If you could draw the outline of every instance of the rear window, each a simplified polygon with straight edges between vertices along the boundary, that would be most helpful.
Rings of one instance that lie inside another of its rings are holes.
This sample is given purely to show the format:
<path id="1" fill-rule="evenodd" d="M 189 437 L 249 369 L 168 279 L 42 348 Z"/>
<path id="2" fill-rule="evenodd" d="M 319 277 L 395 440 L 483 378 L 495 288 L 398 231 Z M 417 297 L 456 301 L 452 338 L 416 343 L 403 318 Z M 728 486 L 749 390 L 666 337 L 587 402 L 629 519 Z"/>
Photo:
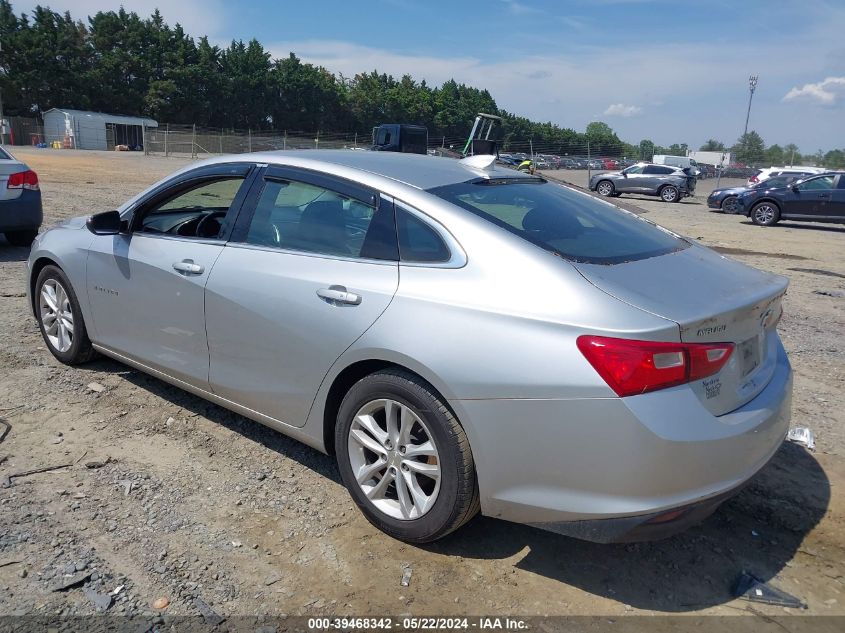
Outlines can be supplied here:
<path id="1" fill-rule="evenodd" d="M 583 263 L 612 264 L 639 260 L 661 255 L 689 247 L 687 242 L 635 215 L 616 208 L 609 204 L 569 188 L 539 179 L 502 179 L 498 180 L 478 180 L 435 188 L 430 193 L 467 210 L 514 234 L 567 259 Z"/>

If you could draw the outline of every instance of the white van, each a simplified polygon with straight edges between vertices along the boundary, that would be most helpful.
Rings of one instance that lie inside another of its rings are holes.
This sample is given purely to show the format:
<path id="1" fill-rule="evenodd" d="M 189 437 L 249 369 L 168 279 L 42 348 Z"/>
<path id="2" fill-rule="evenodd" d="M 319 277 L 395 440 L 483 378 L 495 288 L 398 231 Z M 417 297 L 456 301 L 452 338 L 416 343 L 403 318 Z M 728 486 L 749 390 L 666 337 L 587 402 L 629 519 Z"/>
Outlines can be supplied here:
<path id="1" fill-rule="evenodd" d="M 652 161 L 654 164 L 658 164 L 678 167 L 684 169 L 689 168 L 693 168 L 697 169 L 697 162 L 693 159 L 688 157 L 668 155 L 654 155 Z"/>

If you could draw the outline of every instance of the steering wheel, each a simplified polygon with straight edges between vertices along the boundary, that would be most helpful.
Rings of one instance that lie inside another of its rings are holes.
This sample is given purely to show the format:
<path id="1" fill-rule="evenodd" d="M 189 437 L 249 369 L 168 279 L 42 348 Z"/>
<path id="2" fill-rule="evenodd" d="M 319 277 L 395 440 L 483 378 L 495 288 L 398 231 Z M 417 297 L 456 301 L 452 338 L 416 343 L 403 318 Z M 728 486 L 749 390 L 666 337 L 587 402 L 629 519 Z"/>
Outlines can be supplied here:
<path id="1" fill-rule="evenodd" d="M 222 226 L 219 219 L 226 215 L 226 211 L 214 211 L 204 216 L 196 226 L 195 233 L 197 237 L 207 237 L 212 238 L 218 235 Z M 213 232 L 210 232 L 213 226 L 212 222 L 215 222 L 217 226 Z"/>

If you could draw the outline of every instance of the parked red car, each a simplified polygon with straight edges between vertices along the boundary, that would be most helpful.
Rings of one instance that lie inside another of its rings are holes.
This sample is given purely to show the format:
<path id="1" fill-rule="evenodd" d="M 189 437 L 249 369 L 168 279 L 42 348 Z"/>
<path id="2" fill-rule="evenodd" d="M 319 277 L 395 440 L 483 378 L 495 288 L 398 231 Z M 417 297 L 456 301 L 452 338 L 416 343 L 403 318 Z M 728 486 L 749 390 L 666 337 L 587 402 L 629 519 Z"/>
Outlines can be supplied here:
<path id="1" fill-rule="evenodd" d="M 613 170 L 619 168 L 619 162 L 614 159 L 606 158 L 601 159 L 604 169 Z"/>

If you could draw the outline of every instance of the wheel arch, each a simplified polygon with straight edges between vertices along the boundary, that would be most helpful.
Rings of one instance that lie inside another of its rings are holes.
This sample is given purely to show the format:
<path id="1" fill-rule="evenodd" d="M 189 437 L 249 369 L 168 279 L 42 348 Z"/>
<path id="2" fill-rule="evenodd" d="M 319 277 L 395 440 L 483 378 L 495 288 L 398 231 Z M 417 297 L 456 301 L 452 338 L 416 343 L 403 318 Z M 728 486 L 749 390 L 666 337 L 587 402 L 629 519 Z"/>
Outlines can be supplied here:
<path id="1" fill-rule="evenodd" d="M 47 266 L 52 265 L 62 270 L 62 266 L 52 258 L 47 256 L 39 256 L 33 263 L 29 272 L 28 287 L 29 303 L 32 314 L 36 317 L 35 296 L 35 285 L 41 271 Z"/>
<path id="2" fill-rule="evenodd" d="M 470 431 L 461 421 L 460 412 L 455 410 L 444 388 L 438 387 L 439 380 L 434 376 L 426 376 L 429 372 L 412 368 L 410 363 L 404 363 L 397 359 L 375 358 L 368 358 L 354 361 L 347 365 L 335 375 L 325 392 L 325 396 L 322 402 L 320 420 L 322 424 L 322 439 L 325 452 L 330 455 L 334 455 L 334 437 L 338 413 L 342 400 L 354 384 L 366 376 L 376 372 L 391 369 L 402 371 L 410 374 L 420 379 L 439 397 L 465 431 L 472 447 Z"/>
<path id="3" fill-rule="evenodd" d="M 777 209 L 779 213 L 782 212 L 782 207 L 778 200 L 771 197 L 764 197 L 754 202 L 750 209 L 752 209 L 758 205 L 762 203 L 767 202 L 773 204 Z"/>

